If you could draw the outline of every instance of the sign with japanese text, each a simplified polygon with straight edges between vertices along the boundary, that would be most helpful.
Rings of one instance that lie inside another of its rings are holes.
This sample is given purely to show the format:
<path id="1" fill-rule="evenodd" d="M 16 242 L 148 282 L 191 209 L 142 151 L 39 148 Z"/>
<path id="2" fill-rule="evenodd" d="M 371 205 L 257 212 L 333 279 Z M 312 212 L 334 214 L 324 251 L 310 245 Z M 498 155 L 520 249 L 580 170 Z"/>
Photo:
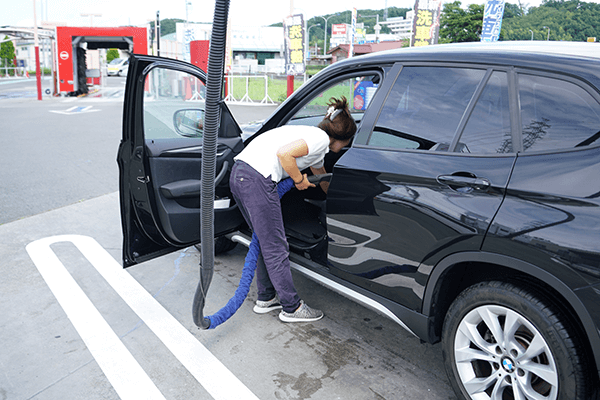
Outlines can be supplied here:
<path id="1" fill-rule="evenodd" d="M 415 16 L 413 22 L 413 31 L 411 39 L 411 46 L 426 46 L 428 45 L 437 44 L 439 36 L 439 22 L 441 10 L 441 0 L 417 0 L 415 3 Z"/>
<path id="2" fill-rule="evenodd" d="M 505 4 L 505 0 L 487 0 L 484 11 L 483 25 L 482 29 L 481 40 L 483 42 L 490 42 L 497 41 L 499 38 L 504 10 Z"/>
<path id="3" fill-rule="evenodd" d="M 228 25 L 226 37 L 226 44 L 225 61 L 224 70 L 225 74 L 230 74 L 232 70 L 233 59 L 232 40 L 231 24 L 229 22 Z"/>
<path id="4" fill-rule="evenodd" d="M 284 21 L 285 61 L 286 75 L 295 75 L 304 74 L 305 70 L 305 36 L 303 14 L 289 16 Z"/>
<path id="5" fill-rule="evenodd" d="M 332 24 L 332 35 L 346 35 L 347 33 L 347 24 Z"/>
<path id="6" fill-rule="evenodd" d="M 348 54 L 348 58 L 351 58 L 353 55 L 354 47 L 354 43 L 356 34 L 357 8 L 353 8 L 352 12 L 351 27 L 351 31 L 350 44 Z"/>

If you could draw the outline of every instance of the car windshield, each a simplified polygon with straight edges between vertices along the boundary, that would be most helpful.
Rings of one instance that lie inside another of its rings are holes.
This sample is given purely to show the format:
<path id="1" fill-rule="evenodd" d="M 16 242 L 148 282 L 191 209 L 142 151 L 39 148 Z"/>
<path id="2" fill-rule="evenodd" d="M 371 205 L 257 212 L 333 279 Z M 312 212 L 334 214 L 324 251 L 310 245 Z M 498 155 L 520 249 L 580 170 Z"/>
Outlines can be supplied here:
<path id="1" fill-rule="evenodd" d="M 109 64 L 113 65 L 122 63 L 124 59 L 118 58 L 117 59 L 113 59 Z"/>

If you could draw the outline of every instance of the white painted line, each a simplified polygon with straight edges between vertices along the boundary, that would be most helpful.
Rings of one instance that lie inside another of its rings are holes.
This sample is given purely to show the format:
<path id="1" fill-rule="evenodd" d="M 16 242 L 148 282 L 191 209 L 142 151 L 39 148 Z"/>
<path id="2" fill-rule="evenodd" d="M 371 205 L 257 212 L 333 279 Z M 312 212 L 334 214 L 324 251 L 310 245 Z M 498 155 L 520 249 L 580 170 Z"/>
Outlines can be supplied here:
<path id="1" fill-rule="evenodd" d="M 52 238 L 47 238 L 30 243 L 26 249 L 37 268 L 94 358 L 121 399 L 125 400 L 146 399 L 166 399 L 161 393 L 121 341 L 51 249 L 50 244 L 57 242 Z"/>
<path id="2" fill-rule="evenodd" d="M 86 113 L 93 112 L 102 111 L 98 109 L 92 109 L 93 106 L 82 107 L 80 106 L 74 106 L 64 111 L 54 110 L 49 110 L 50 112 L 60 114 L 69 115 L 73 115 Z"/>
<path id="3" fill-rule="evenodd" d="M 35 245 L 33 250 L 48 249 L 47 253 L 52 253 L 49 247 L 52 243 L 63 242 L 70 242 L 74 244 L 113 288 L 164 344 L 215 400 L 222 400 L 259 399 L 157 301 L 98 243 L 92 238 L 86 236 L 72 235 L 49 237 L 32 243 L 27 246 L 31 256 L 30 246 Z M 46 256 L 36 258 L 41 264 Z"/>

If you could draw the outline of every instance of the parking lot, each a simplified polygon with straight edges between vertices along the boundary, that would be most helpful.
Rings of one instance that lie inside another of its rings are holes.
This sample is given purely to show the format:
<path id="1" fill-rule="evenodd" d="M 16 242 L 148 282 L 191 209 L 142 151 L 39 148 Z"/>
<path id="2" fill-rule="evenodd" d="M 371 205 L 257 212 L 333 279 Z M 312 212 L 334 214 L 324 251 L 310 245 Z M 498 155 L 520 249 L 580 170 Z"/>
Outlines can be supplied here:
<path id="1" fill-rule="evenodd" d="M 192 302 L 198 279 L 199 252 L 192 247 L 125 270 L 121 269 L 121 231 L 116 154 L 121 132 L 124 78 L 110 77 L 103 89 L 85 98 L 45 98 L 40 102 L 30 95 L 33 80 L 0 85 L 0 244 L 1 270 L 0 333 L 3 349 L 0 353 L 0 399 L 244 399 L 455 399 L 443 368 L 440 345 L 423 344 L 393 322 L 298 275 L 293 275 L 300 296 L 326 314 L 321 321 L 305 324 L 283 324 L 275 313 L 260 315 L 251 312 L 257 289 L 253 286 L 245 302 L 233 318 L 215 330 L 201 331 L 192 322 Z M 239 280 L 246 249 L 239 244 L 232 252 L 216 257 L 214 277 L 208 295 L 205 313 L 212 314 L 231 298 Z M 231 105 L 232 110 L 240 124 L 266 118 L 274 107 Z"/>

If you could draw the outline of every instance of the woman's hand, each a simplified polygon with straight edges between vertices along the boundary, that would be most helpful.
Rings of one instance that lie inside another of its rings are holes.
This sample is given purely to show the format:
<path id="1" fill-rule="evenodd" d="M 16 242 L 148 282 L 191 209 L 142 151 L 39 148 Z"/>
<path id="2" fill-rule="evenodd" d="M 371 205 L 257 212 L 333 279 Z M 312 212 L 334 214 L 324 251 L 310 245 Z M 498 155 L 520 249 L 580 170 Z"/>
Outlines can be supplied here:
<path id="1" fill-rule="evenodd" d="M 313 175 L 317 175 L 326 174 L 327 172 L 325 168 L 325 167 L 316 168 L 312 167 L 310 167 L 311 171 Z M 321 181 L 319 184 L 321 188 L 324 192 L 326 194 L 328 193 L 329 183 L 330 182 L 325 181 Z"/>
<path id="2" fill-rule="evenodd" d="M 307 174 L 303 174 L 302 176 L 302 180 L 298 182 L 294 182 L 295 185 L 298 190 L 304 190 L 310 187 L 315 187 L 315 185 L 309 182 L 308 179 Z"/>

